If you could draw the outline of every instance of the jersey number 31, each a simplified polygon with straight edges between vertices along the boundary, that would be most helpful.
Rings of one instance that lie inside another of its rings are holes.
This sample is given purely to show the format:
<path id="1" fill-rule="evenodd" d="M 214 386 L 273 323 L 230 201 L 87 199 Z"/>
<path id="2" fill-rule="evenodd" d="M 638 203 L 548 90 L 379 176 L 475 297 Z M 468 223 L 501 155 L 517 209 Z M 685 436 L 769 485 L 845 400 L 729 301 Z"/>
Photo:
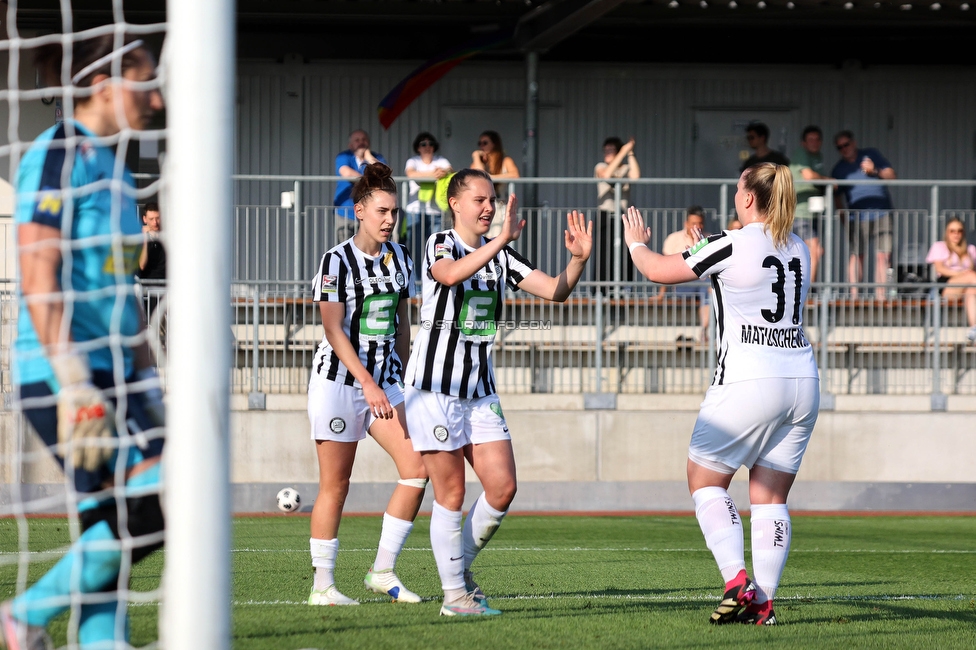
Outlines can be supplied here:
<path id="1" fill-rule="evenodd" d="M 776 297 L 776 310 L 762 309 L 761 314 L 768 323 L 778 323 L 784 316 L 786 300 L 785 291 L 785 272 L 782 261 L 773 256 L 767 256 L 763 261 L 762 268 L 775 268 L 777 273 L 776 280 L 771 284 L 771 289 Z M 800 258 L 794 257 L 788 263 L 788 268 L 794 275 L 793 307 L 792 324 L 797 326 L 800 321 L 800 307 L 802 283 L 802 276 Z"/>

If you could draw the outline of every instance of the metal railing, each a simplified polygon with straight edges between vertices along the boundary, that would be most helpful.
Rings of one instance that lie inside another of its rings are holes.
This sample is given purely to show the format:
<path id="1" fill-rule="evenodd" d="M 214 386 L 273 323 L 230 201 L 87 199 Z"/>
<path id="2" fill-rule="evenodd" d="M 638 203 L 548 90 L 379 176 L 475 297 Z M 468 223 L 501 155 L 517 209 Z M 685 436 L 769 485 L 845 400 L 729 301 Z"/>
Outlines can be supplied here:
<path id="1" fill-rule="evenodd" d="M 680 294 L 674 288 L 583 282 L 565 303 L 554 303 L 516 293 L 508 295 L 494 351 L 497 386 L 504 393 L 702 393 L 708 388 L 715 367 L 714 328 L 710 311 L 703 315 L 702 305 L 708 289 L 703 285 Z M 938 284 L 924 283 L 896 287 L 914 292 L 875 297 L 880 284 L 860 284 L 858 297 L 852 297 L 852 285 L 820 283 L 807 301 L 804 320 L 807 337 L 815 349 L 825 395 L 860 394 L 932 395 L 936 407 L 947 394 L 976 394 L 976 349 L 967 338 L 968 326 L 963 301 L 943 299 Z M 258 283 L 236 285 L 233 297 L 234 391 L 242 393 L 304 393 L 314 354 L 324 334 L 311 294 L 304 285 L 266 290 Z M 412 335 L 417 335 L 420 301 L 413 299 L 409 313 Z M 157 336 L 163 346 L 166 336 Z"/>
<path id="2" fill-rule="evenodd" d="M 494 352 L 496 382 L 501 393 L 703 393 L 710 384 L 715 365 L 714 322 L 703 323 L 702 302 L 708 291 L 704 285 L 681 294 L 669 287 L 582 282 L 565 303 L 554 303 L 516 293 L 507 297 Z M 825 396 L 848 394 L 932 395 L 933 408 L 944 408 L 946 394 L 976 395 L 976 347 L 966 338 L 969 327 L 962 299 L 945 300 L 938 291 L 943 285 L 929 283 L 895 286 L 912 293 L 887 294 L 889 287 L 865 282 L 853 298 L 850 284 L 820 283 L 807 301 L 804 318 L 806 336 L 815 349 Z M 303 282 L 268 290 L 263 283 L 237 283 L 231 295 L 233 356 L 232 386 L 235 393 L 305 393 L 315 351 L 324 333 L 310 290 Z M 146 282 L 143 288 L 150 332 L 150 344 L 159 359 L 166 359 L 166 287 Z M 15 299 L 11 290 L 0 293 L 0 360 L 0 391 L 10 392 L 10 344 L 16 324 Z M 417 334 L 420 300 L 413 299 L 408 312 L 413 335 Z M 875 297 L 879 286 L 886 292 L 882 298 Z"/>
<path id="3" fill-rule="evenodd" d="M 862 218 L 874 217 L 877 211 L 835 209 L 835 189 L 829 181 L 810 181 L 824 187 L 824 210 L 811 219 L 824 251 L 816 281 L 835 282 L 902 282 L 929 280 L 925 256 L 932 243 L 941 239 L 946 220 L 954 215 L 963 219 L 968 231 L 976 231 L 976 215 L 971 198 L 961 199 L 964 190 L 976 189 L 976 180 L 874 180 L 870 181 L 844 181 L 845 185 L 881 184 L 906 193 L 898 208 L 886 212 L 890 229 L 889 243 L 875 231 L 862 233 L 858 225 Z M 630 185 L 631 204 L 639 206 L 652 233 L 651 248 L 660 251 L 665 236 L 683 228 L 687 204 L 705 205 L 707 233 L 724 229 L 734 216 L 733 201 L 736 179 L 662 179 L 648 178 L 616 181 L 614 210 L 605 212 L 583 205 L 556 207 L 549 204 L 521 207 L 518 213 L 528 224 L 515 248 L 548 273 L 559 273 L 566 259 L 563 243 L 566 211 L 577 208 L 595 222 L 598 241 L 584 279 L 590 281 L 631 282 L 632 274 L 619 220 L 625 185 Z M 336 244 L 340 224 L 354 225 L 356 221 L 343 218 L 332 205 L 294 199 L 292 207 L 238 204 L 235 216 L 235 281 L 306 281 L 313 276 L 322 254 Z M 240 195 L 274 195 L 269 191 L 244 191 L 252 187 L 288 188 L 297 197 L 330 197 L 338 176 L 301 177 L 256 175 L 236 175 Z M 597 178 L 526 178 L 507 182 L 509 191 L 549 188 L 591 188 L 595 197 Z M 662 206 L 658 195 L 682 193 L 688 201 L 666 208 Z M 424 224 L 420 225 L 418 241 L 404 241 L 413 252 L 431 234 Z M 852 278 L 848 272 L 852 255 L 862 259 L 863 274 Z M 887 262 L 891 277 L 885 273 L 879 248 L 891 247 Z M 401 178 L 403 190 L 402 204 L 406 204 L 406 178 Z M 444 227 L 449 227 L 449 218 L 443 219 Z M 951 204 L 941 198 L 948 193 Z"/>
<path id="4" fill-rule="evenodd" d="M 944 207 L 940 203 L 940 187 L 976 188 L 976 181 L 889 181 L 887 185 L 921 188 L 928 194 L 928 206 L 890 210 L 891 274 L 875 274 L 878 240 L 859 238 L 859 213 L 833 209 L 833 187 L 826 185 L 826 211 L 813 217 L 824 251 L 820 272 L 804 316 L 809 340 L 815 345 L 825 394 L 929 394 L 938 409 L 947 394 L 976 394 L 973 346 L 968 345 L 965 310 L 960 300 L 944 301 L 930 280 L 925 254 L 932 242 L 940 239 L 947 219 L 958 215 L 971 231 L 976 225 L 976 210 Z M 617 209 L 610 214 L 588 207 L 582 211 L 601 224 L 584 280 L 565 304 L 555 304 L 511 293 L 494 353 L 498 384 L 503 392 L 565 392 L 702 393 L 709 385 L 715 361 L 712 346 L 703 343 L 701 308 L 705 292 L 678 293 L 632 275 L 620 231 L 621 182 L 616 184 Z M 336 242 L 336 226 L 341 218 L 331 206 L 302 205 L 301 198 L 313 184 L 330 193 L 336 177 L 239 176 L 238 183 L 282 183 L 295 191 L 294 208 L 238 205 L 235 221 L 235 260 L 232 293 L 234 355 L 232 387 L 238 393 L 299 393 L 305 391 L 311 362 L 323 332 L 310 298 L 310 281 L 321 255 Z M 514 247 L 549 274 L 559 273 L 569 259 L 562 242 L 566 209 L 544 206 L 519 209 L 528 226 Z M 718 189 L 718 203 L 706 207 L 706 229 L 715 232 L 733 218 L 729 198 L 735 181 L 719 179 L 628 179 L 633 197 L 640 186 Z M 0 298 L 0 391 L 10 391 L 10 347 L 17 315 L 9 279 Z M 153 347 L 159 356 L 165 356 L 165 287 L 144 283 Z M 652 233 L 651 247 L 659 251 L 666 235 L 683 227 L 685 207 L 642 209 Z M 520 179 L 509 185 L 593 185 L 599 179 Z M 851 255 L 862 255 L 866 266 L 862 284 L 844 282 Z M 410 321 L 415 329 L 420 305 L 413 301 Z M 429 235 L 421 225 L 420 239 Z M 5 233 L 12 225 L 0 223 Z"/>

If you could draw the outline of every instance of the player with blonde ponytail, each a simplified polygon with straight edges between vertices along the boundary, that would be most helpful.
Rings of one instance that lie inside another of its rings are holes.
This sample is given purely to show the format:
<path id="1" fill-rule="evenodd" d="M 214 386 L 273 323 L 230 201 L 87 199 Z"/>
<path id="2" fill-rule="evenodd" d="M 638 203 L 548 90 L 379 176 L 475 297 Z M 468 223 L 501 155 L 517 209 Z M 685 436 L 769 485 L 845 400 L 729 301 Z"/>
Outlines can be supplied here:
<path id="1" fill-rule="evenodd" d="M 683 253 L 663 257 L 645 246 L 651 236 L 638 210 L 632 206 L 624 216 L 625 238 L 636 266 L 652 281 L 671 284 L 711 278 L 717 319 L 717 367 L 692 434 L 687 467 L 688 482 L 701 529 L 725 582 L 724 597 L 709 619 L 714 625 L 735 622 L 762 625 L 776 625 L 772 602 L 788 557 L 791 539 L 791 523 L 786 501 L 818 416 L 820 387 L 814 354 L 803 333 L 803 308 L 810 285 L 810 251 L 792 231 L 796 199 L 790 172 L 787 166 L 764 163 L 745 169 L 738 182 L 734 206 L 743 228 L 710 236 Z M 752 536 L 753 578 L 745 571 L 743 523 L 727 490 L 736 471 L 743 465 L 749 468 Z"/>

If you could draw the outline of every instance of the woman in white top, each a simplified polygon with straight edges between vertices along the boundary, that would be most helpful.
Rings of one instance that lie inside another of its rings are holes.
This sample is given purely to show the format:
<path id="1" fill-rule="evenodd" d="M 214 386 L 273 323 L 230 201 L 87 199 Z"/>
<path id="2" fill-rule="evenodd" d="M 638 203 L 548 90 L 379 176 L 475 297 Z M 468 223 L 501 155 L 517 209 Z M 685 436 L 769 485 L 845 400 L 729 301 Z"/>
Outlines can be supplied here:
<path id="1" fill-rule="evenodd" d="M 442 211 L 435 201 L 435 181 L 428 181 L 411 180 L 409 184 L 409 196 L 406 208 L 406 239 L 414 264 L 422 256 L 424 243 L 431 234 L 442 229 Z M 409 178 L 442 179 L 453 171 L 450 162 L 443 156 L 437 154 L 440 144 L 430 132 L 421 132 L 415 137 L 412 147 L 416 155 L 408 159 L 405 165 L 405 173 Z"/>
<path id="2" fill-rule="evenodd" d="M 967 243 L 964 222 L 957 217 L 951 217 L 946 224 L 944 240 L 933 244 L 926 258 L 927 263 L 933 264 L 938 281 L 948 285 L 942 289 L 942 295 L 946 298 L 955 298 L 964 297 L 969 329 L 967 337 L 970 342 L 976 342 L 976 286 L 963 286 L 967 285 L 976 285 L 976 246 Z"/>
<path id="3" fill-rule="evenodd" d="M 712 235 L 682 253 L 659 255 L 645 246 L 651 235 L 633 206 L 624 217 L 626 240 L 637 268 L 654 282 L 673 284 L 711 278 L 717 319 L 717 368 L 692 434 L 687 469 L 689 487 L 696 506 L 696 516 L 726 584 L 725 596 L 709 620 L 716 624 L 735 622 L 774 626 L 773 599 L 790 549 L 791 529 L 787 498 L 818 415 L 820 388 L 814 354 L 802 331 L 802 315 L 810 283 L 810 251 L 792 231 L 796 199 L 789 167 L 766 162 L 744 170 L 738 182 L 734 208 L 744 228 Z M 739 513 L 727 490 L 735 472 L 743 465 L 749 468 L 754 583 L 745 571 L 743 529 Z"/>

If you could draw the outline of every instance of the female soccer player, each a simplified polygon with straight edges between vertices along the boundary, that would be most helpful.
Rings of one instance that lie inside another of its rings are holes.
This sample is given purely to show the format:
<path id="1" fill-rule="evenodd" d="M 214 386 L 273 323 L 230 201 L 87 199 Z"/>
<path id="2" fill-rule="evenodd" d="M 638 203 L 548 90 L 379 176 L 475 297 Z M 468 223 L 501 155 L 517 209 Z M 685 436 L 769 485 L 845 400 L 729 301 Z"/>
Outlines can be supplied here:
<path id="1" fill-rule="evenodd" d="M 126 606 L 111 595 L 127 586 L 119 567 L 137 562 L 162 545 L 163 518 L 158 497 L 163 418 L 162 395 L 150 355 L 134 277 L 142 246 L 142 226 L 136 209 L 134 180 L 124 164 L 124 149 L 117 154 L 108 144 L 123 130 L 146 130 L 153 114 L 164 106 L 159 91 L 151 83 L 157 74 L 154 57 L 140 40 L 127 39 L 118 48 L 112 34 L 74 42 L 69 71 L 63 71 L 61 45 L 39 48 L 35 61 L 49 86 L 60 86 L 73 95 L 74 110 L 64 122 L 42 133 L 22 159 L 17 173 L 16 238 L 20 273 L 18 333 L 14 348 L 14 379 L 23 413 L 65 471 L 76 492 L 82 532 L 65 556 L 25 592 L 0 606 L 0 629 L 7 648 L 45 648 L 51 643 L 45 628 L 54 617 L 68 609 L 69 598 L 80 599 L 77 638 L 81 648 L 112 647 L 128 638 Z M 135 541 L 124 557 L 120 539 Z"/>
<path id="2" fill-rule="evenodd" d="M 410 346 L 407 301 L 413 293 L 412 264 L 404 246 L 391 242 L 398 215 L 396 186 L 390 168 L 380 162 L 367 166 L 352 190 L 355 217 L 361 222 L 357 234 L 325 253 L 313 284 L 314 300 L 319 303 L 325 335 L 315 355 L 308 391 L 308 412 L 320 470 L 319 493 L 312 510 L 310 549 L 315 572 L 309 605 L 358 605 L 357 601 L 344 596 L 335 588 L 333 575 L 339 544 L 337 534 L 358 443 L 368 432 L 395 461 L 400 478 L 385 511 L 378 554 L 364 581 L 369 590 L 391 596 L 394 601 L 420 603 L 420 596 L 406 589 L 394 573 L 395 562 L 411 530 L 422 501 L 427 480 L 421 456 L 413 450 L 406 434 L 401 371 Z"/>
<path id="3" fill-rule="evenodd" d="M 687 474 L 699 524 L 727 585 L 723 599 L 709 620 L 715 624 L 738 622 L 774 626 L 773 600 L 790 549 L 791 525 L 786 501 L 819 413 L 819 378 L 813 352 L 802 331 L 802 314 L 810 282 L 810 254 L 807 246 L 791 231 L 796 200 L 789 167 L 766 162 L 746 169 L 738 181 L 735 208 L 744 228 L 712 235 L 685 252 L 664 257 L 646 248 L 651 234 L 633 206 L 624 217 L 625 238 L 636 266 L 652 281 L 673 284 L 710 276 L 714 291 L 718 325 L 718 364 L 691 437 Z M 754 584 L 745 571 L 743 531 L 740 516 L 727 491 L 734 474 L 742 464 L 749 468 Z"/>
<path id="4" fill-rule="evenodd" d="M 455 229 L 433 234 L 427 242 L 423 268 L 423 301 L 420 330 L 407 367 L 405 396 L 409 431 L 414 448 L 421 453 L 435 492 L 430 528 L 432 547 L 445 595 L 441 615 L 491 615 L 501 613 L 491 607 L 469 571 L 473 561 L 500 525 L 516 492 L 516 471 L 510 435 L 495 390 L 491 352 L 503 304 L 505 284 L 549 300 L 564 302 L 580 278 L 592 247 L 592 227 L 576 210 L 568 215 L 564 241 L 572 259 L 557 278 L 536 269 L 508 245 L 520 236 L 526 222 L 516 220 L 516 197 L 510 195 L 501 233 L 496 239 L 485 239 L 494 215 L 494 189 L 489 175 L 482 170 L 464 169 L 451 178 L 448 190 L 449 204 L 455 219 Z M 469 461 L 485 489 L 470 511 L 462 532 L 462 507 L 465 491 L 465 457 Z"/>

